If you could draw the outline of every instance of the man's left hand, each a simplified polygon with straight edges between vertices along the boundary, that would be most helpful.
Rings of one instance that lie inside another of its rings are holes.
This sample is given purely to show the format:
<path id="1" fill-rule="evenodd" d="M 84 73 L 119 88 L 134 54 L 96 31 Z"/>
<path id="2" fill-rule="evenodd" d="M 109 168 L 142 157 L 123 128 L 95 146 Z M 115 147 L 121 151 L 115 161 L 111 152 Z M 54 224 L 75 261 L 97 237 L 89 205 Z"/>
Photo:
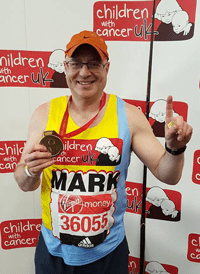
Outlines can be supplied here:
<path id="1" fill-rule="evenodd" d="M 166 114 L 165 133 L 165 139 L 167 147 L 171 149 L 176 150 L 181 148 L 185 146 L 190 140 L 192 135 L 193 129 L 188 123 L 184 121 L 182 116 L 178 116 L 174 117 L 173 114 L 173 100 L 172 96 L 168 96 L 166 106 Z"/>

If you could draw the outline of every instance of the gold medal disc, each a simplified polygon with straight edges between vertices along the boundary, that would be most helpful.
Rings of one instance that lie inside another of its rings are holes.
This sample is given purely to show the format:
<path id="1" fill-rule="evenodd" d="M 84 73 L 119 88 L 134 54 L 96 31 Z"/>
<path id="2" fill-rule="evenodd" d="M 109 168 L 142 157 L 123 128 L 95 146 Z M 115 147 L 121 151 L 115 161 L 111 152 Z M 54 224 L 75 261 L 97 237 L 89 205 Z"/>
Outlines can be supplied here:
<path id="1" fill-rule="evenodd" d="M 57 136 L 53 134 L 50 134 L 46 135 L 41 139 L 40 144 L 44 145 L 52 155 L 52 157 L 55 157 L 59 155 L 63 150 L 63 144 L 61 139 Z"/>

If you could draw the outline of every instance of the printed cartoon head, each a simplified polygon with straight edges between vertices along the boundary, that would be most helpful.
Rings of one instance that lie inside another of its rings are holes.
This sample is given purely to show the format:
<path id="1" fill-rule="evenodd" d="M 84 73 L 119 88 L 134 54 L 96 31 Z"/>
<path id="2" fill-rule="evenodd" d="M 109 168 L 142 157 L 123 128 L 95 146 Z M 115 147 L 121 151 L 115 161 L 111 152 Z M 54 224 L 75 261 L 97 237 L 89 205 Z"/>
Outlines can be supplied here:
<path id="1" fill-rule="evenodd" d="M 112 142 L 107 138 L 101 138 L 97 141 L 96 145 L 95 150 L 99 151 L 100 153 L 107 154 L 109 149 L 114 146 Z"/>
<path id="2" fill-rule="evenodd" d="M 175 211 L 175 205 L 173 201 L 169 200 L 164 200 L 161 204 L 162 211 L 164 215 L 169 216 L 167 215 L 171 215 L 171 213 Z"/>
<path id="3" fill-rule="evenodd" d="M 164 191 L 164 190 L 159 187 L 153 187 L 148 191 L 147 195 L 146 200 L 152 204 L 157 207 L 160 207 L 162 202 L 169 199 L 165 192 Z"/>
<path id="4" fill-rule="evenodd" d="M 156 10 L 155 17 L 156 18 L 166 24 L 170 24 L 175 13 L 178 11 L 182 10 L 180 6 L 176 0 L 161 0 L 157 6 Z"/>
<path id="5" fill-rule="evenodd" d="M 165 122 L 166 112 L 166 100 L 162 99 L 155 101 L 153 105 L 151 107 L 150 113 L 150 117 L 157 121 L 161 123 Z"/>
<path id="6" fill-rule="evenodd" d="M 63 62 L 65 58 L 65 54 L 64 50 L 58 49 L 56 50 L 54 50 L 51 54 L 49 58 L 49 60 L 48 67 L 54 70 L 59 73 L 64 73 L 65 71 Z"/>
<path id="7" fill-rule="evenodd" d="M 173 29 L 176 34 L 178 34 L 184 30 L 184 28 L 188 25 L 189 21 L 189 17 L 187 12 L 183 11 L 180 11 L 178 12 L 173 16 L 172 21 Z"/>
<path id="8" fill-rule="evenodd" d="M 112 146 L 114 147 L 109 148 L 108 152 L 109 158 L 111 161 L 115 161 L 118 162 L 120 158 L 119 150 L 116 146 Z"/>
<path id="9" fill-rule="evenodd" d="M 149 116 L 153 119 L 159 122 L 160 123 L 164 123 L 166 118 L 166 100 L 162 99 L 158 99 L 160 100 L 155 101 L 151 107 Z M 175 116 L 179 115 L 173 111 L 173 115 Z"/>
<path id="10" fill-rule="evenodd" d="M 166 271 L 164 267 L 159 263 L 154 261 L 150 262 L 146 265 L 145 271 L 148 273 L 153 274 L 170 274 L 170 273 Z"/>

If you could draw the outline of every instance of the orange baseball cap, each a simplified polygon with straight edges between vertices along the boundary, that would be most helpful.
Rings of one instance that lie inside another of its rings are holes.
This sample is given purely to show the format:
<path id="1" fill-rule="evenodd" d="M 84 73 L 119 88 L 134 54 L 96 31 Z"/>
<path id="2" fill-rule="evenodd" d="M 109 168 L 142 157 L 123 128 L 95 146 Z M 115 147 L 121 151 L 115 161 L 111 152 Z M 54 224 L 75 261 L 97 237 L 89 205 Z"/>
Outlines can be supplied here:
<path id="1" fill-rule="evenodd" d="M 109 57 L 107 50 L 107 45 L 106 45 L 104 40 L 98 35 L 94 32 L 85 30 L 73 36 L 72 37 L 70 41 L 66 46 L 65 56 L 66 55 L 70 58 L 77 47 L 83 44 L 88 44 L 94 47 L 98 52 L 103 62 L 106 58 L 108 61 Z"/>

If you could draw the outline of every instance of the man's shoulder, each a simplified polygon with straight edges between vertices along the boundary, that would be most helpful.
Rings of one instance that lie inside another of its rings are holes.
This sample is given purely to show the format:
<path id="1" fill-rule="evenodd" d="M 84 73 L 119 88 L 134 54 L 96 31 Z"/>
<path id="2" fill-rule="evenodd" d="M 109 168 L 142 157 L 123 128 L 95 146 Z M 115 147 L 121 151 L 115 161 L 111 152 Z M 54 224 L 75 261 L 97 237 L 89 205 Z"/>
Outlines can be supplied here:
<path id="1" fill-rule="evenodd" d="M 52 103 L 58 103 L 68 100 L 66 99 L 67 97 L 65 96 L 59 96 L 61 97 L 56 97 L 47 102 L 44 103 L 38 106 L 35 110 L 37 112 L 45 113 L 49 113 L 49 110 Z"/>
<path id="2" fill-rule="evenodd" d="M 149 126 L 149 124 L 142 110 L 137 107 L 126 102 L 125 105 L 126 113 L 130 129 L 134 130 L 134 132 L 136 132 L 142 130 L 143 130 Z"/>
<path id="3" fill-rule="evenodd" d="M 125 102 L 125 106 L 127 114 L 132 114 L 130 115 L 134 114 L 137 115 L 141 115 L 142 113 L 142 111 L 137 107 L 127 102 Z"/>
<path id="4" fill-rule="evenodd" d="M 35 112 L 40 113 L 44 113 L 48 111 L 49 111 L 51 101 L 47 101 L 49 102 L 46 102 L 38 106 L 35 110 Z"/>

